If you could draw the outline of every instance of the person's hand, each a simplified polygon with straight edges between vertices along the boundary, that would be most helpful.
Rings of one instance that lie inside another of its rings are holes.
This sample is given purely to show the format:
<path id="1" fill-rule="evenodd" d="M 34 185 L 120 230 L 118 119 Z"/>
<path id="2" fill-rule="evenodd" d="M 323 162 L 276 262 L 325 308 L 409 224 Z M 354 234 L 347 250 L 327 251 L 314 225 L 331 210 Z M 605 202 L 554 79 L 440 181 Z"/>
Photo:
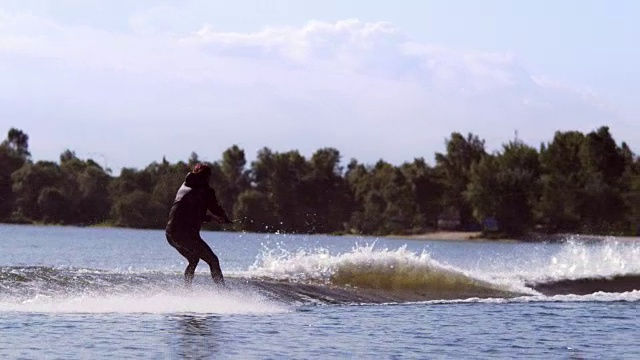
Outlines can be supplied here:
<path id="1" fill-rule="evenodd" d="M 212 217 L 208 215 L 206 215 L 214 219 L 220 224 L 233 224 L 233 220 L 232 222 L 227 216 L 215 216 L 215 215 Z"/>

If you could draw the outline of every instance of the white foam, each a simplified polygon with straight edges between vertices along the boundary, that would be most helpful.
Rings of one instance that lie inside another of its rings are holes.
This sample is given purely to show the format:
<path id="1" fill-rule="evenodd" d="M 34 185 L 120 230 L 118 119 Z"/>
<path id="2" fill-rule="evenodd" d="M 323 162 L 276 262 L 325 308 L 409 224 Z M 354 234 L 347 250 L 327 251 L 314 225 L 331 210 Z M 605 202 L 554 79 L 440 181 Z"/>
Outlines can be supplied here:
<path id="1" fill-rule="evenodd" d="M 609 277 L 617 275 L 640 274 L 640 242 L 632 241 L 622 241 L 615 238 L 608 238 L 603 241 L 595 243 L 586 243 L 575 240 L 571 240 L 564 244 L 558 253 L 551 257 L 547 265 L 536 271 L 533 277 L 537 279 L 573 279 L 597 277 Z"/>
<path id="2" fill-rule="evenodd" d="M 281 313 L 291 311 L 287 306 L 265 299 L 257 294 L 234 290 L 226 290 L 212 291 L 197 290 L 182 294 L 161 292 L 142 294 L 83 295 L 65 295 L 47 296 L 39 295 L 31 299 L 19 302 L 10 300 L 0 299 L 0 311 L 54 313 L 190 313 L 213 314 L 264 314 Z"/>
<path id="3" fill-rule="evenodd" d="M 570 238 L 566 243 L 558 244 L 547 244 L 527 245 L 527 251 L 508 257 L 496 257 L 489 262 L 485 261 L 468 270 L 476 277 L 493 283 L 506 285 L 518 292 L 526 291 L 525 282 L 542 282 L 591 278 L 605 278 L 622 275 L 635 275 L 640 274 L 640 241 L 626 240 L 611 237 L 595 241 L 586 241 L 581 238 Z"/>
<path id="4" fill-rule="evenodd" d="M 350 252 L 332 255 L 329 251 L 323 248 L 317 248 L 309 251 L 305 250 L 299 250 L 295 252 L 290 252 L 280 248 L 274 249 L 264 249 L 249 270 L 242 275 L 252 277 L 265 277 L 277 279 L 298 280 L 319 280 L 328 281 L 334 273 L 340 269 L 360 267 L 370 269 L 409 269 L 417 273 L 439 271 L 466 275 L 463 270 L 439 262 L 433 259 L 429 253 L 424 250 L 420 253 L 408 250 L 406 245 L 393 250 L 386 248 L 375 248 L 375 244 L 355 245 Z"/>
<path id="5" fill-rule="evenodd" d="M 435 300 L 419 302 L 425 304 L 442 304 L 465 303 L 493 303 L 497 304 L 512 303 L 559 302 L 635 302 L 640 301 L 640 291 L 635 290 L 629 292 L 615 293 L 598 292 L 586 295 L 563 295 L 547 296 L 543 295 L 523 296 L 511 298 L 474 298 L 451 300 Z"/>
<path id="6" fill-rule="evenodd" d="M 313 280 L 328 281 L 338 270 L 358 267 L 371 270 L 386 269 L 402 269 L 405 274 L 437 271 L 445 273 L 458 274 L 493 284 L 500 288 L 526 294 L 537 295 L 541 294 L 525 286 L 527 282 L 573 279 L 633 274 L 640 274 L 640 242 L 623 241 L 615 238 L 610 238 L 603 241 L 586 243 L 578 240 L 571 240 L 564 244 L 558 246 L 556 252 L 530 252 L 520 259 L 506 258 L 496 258 L 494 263 L 488 267 L 469 269 L 457 268 L 433 259 L 428 251 L 416 252 L 408 250 L 406 245 L 393 250 L 375 248 L 375 244 L 356 245 L 348 253 L 334 254 L 323 248 L 290 252 L 280 248 L 270 249 L 265 247 L 248 271 L 240 272 L 239 276 L 258 277 L 292 280 Z"/>

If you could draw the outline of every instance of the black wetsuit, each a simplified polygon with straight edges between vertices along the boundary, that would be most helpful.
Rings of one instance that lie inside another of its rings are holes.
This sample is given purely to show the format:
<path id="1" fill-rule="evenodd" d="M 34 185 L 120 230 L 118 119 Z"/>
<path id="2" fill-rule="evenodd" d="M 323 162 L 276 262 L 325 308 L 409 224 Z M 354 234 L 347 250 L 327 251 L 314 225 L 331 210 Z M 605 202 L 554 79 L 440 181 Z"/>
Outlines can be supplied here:
<path id="1" fill-rule="evenodd" d="M 218 258 L 199 234 L 202 224 L 211 218 L 207 215 L 207 209 L 223 223 L 229 223 L 230 221 L 225 212 L 218 203 L 215 192 L 208 184 L 208 178 L 190 172 L 186 178 L 185 182 L 178 191 L 169 215 L 169 219 L 166 228 L 166 237 L 170 245 L 188 260 L 188 265 L 185 271 L 185 280 L 187 284 L 191 284 L 197 264 L 201 258 L 209 265 L 213 280 L 217 283 L 224 283 L 223 277 Z"/>

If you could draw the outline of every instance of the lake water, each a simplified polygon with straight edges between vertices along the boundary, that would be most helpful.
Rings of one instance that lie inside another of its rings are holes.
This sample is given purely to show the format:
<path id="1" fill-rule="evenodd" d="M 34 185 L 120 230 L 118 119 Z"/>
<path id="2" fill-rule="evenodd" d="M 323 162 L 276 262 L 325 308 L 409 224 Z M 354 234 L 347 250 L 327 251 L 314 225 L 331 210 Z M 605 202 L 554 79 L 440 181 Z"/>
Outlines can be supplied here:
<path id="1" fill-rule="evenodd" d="M 163 231 L 117 229 L 0 225 L 0 358 L 51 359 L 88 358 L 189 359 L 342 358 L 372 359 L 427 358 L 507 358 L 640 359 L 640 290 L 614 292 L 598 291 L 578 295 L 567 292 L 553 296 L 534 291 L 529 284 L 622 277 L 629 283 L 640 274 L 640 241 L 610 238 L 600 241 L 571 240 L 564 243 L 511 243 L 468 241 L 417 241 L 400 239 L 203 232 L 203 236 L 219 257 L 229 288 L 217 290 L 212 284 L 206 264 L 200 263 L 192 289 L 185 289 L 181 280 L 186 261 L 166 242 Z M 370 288 L 378 300 L 390 294 L 429 291 L 429 301 L 338 301 L 305 293 L 298 284 L 312 284 L 320 289 L 333 287 Z M 252 285 L 262 280 L 293 285 L 294 296 L 278 296 Z M 484 287 L 509 292 L 510 296 L 468 296 Z"/>

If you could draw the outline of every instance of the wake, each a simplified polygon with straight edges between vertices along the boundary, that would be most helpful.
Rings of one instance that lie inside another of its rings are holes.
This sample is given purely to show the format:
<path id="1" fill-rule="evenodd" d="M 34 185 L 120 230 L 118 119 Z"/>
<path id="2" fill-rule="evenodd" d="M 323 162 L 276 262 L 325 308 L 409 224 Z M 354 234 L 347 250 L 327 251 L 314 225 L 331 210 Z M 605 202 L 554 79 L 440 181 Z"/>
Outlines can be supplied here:
<path id="1" fill-rule="evenodd" d="M 511 273 L 463 269 L 435 259 L 427 251 L 411 252 L 404 246 L 395 249 L 377 248 L 373 245 L 356 246 L 344 253 L 333 254 L 322 248 L 289 252 L 282 249 L 264 249 L 248 269 L 227 275 L 225 288 L 214 288 L 208 273 L 197 273 L 194 285 L 190 290 L 182 286 L 182 273 L 161 271 L 128 272 L 64 267 L 28 266 L 0 267 L 0 311 L 60 313 L 161 313 L 252 314 L 270 314 L 292 311 L 301 306 L 335 304 L 355 304 L 476 302 L 485 303 L 548 301 L 640 301 L 640 245 L 612 243 L 590 246 L 578 243 L 567 243 L 549 259 L 522 266 Z"/>
<path id="2" fill-rule="evenodd" d="M 143 273 L 124 273 L 90 269 L 42 267 L 0 267 L 0 311 L 48 313 L 156 313 L 257 314 L 266 314 L 287 312 L 292 310 L 287 304 L 275 302 L 257 292 L 241 288 L 224 288 L 214 287 L 204 281 L 211 279 L 201 276 L 200 281 L 190 288 L 183 287 L 181 274 L 175 274 L 155 272 Z"/>
<path id="3" fill-rule="evenodd" d="M 101 295 L 51 296 L 38 296 L 32 299 L 21 302 L 0 301 L 0 311 L 48 313 L 148 313 L 154 314 L 177 313 L 235 314 L 269 314 L 286 312 L 290 311 L 286 306 L 268 301 L 252 294 L 244 294 L 235 292 L 219 292 L 201 291 L 203 292 L 190 293 L 189 296 L 160 292 L 153 294 L 123 294 Z"/>

